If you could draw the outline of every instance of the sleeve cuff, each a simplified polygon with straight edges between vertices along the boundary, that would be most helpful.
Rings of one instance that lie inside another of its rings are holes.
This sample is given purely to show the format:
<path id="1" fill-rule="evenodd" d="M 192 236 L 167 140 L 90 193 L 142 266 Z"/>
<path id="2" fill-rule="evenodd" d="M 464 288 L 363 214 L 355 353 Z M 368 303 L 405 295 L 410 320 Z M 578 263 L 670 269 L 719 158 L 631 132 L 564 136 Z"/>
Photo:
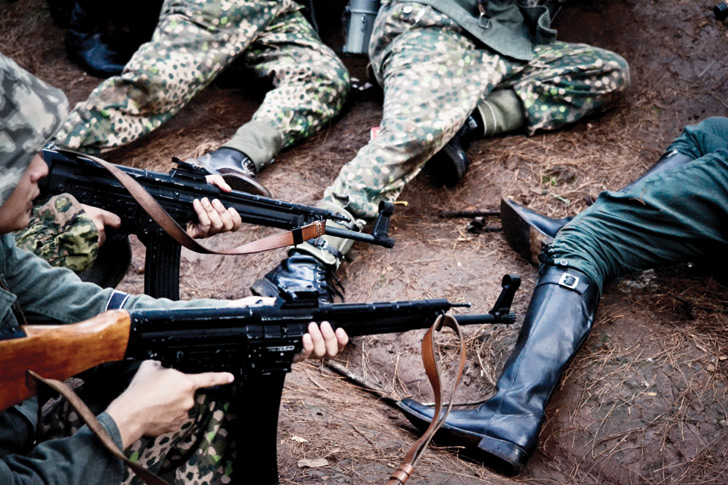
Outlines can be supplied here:
<path id="1" fill-rule="evenodd" d="M 112 417 L 105 412 L 96 417 L 98 420 L 110 435 L 114 442 L 123 453 L 123 445 L 120 433 L 118 427 Z"/>

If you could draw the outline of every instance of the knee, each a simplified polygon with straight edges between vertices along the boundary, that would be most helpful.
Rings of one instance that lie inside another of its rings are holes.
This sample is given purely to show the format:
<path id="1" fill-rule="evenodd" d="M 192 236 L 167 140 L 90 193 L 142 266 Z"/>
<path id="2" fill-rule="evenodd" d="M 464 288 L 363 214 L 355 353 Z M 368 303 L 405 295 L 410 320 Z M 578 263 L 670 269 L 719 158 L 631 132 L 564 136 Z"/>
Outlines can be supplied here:
<path id="1" fill-rule="evenodd" d="M 348 95 L 351 87 L 350 74 L 343 64 L 337 59 L 330 62 L 313 68 L 312 76 L 320 86 L 331 93 L 332 98 L 343 98 Z"/>
<path id="2" fill-rule="evenodd" d="M 694 125 L 696 130 L 711 134 L 723 134 L 728 133 L 728 117 L 714 116 L 705 119 Z"/>
<path id="3" fill-rule="evenodd" d="M 118 81 L 129 107 L 134 107 L 143 112 L 152 113 L 169 109 L 170 103 L 175 104 L 183 101 L 191 83 L 180 71 L 174 72 L 166 67 L 159 64 L 138 65 L 137 69 L 131 70 L 127 69 Z"/>
<path id="4" fill-rule="evenodd" d="M 610 51 L 601 50 L 599 58 L 602 64 L 602 68 L 606 75 L 610 80 L 609 86 L 611 86 L 614 93 L 624 94 L 630 88 L 630 70 L 628 62 L 620 55 Z"/>

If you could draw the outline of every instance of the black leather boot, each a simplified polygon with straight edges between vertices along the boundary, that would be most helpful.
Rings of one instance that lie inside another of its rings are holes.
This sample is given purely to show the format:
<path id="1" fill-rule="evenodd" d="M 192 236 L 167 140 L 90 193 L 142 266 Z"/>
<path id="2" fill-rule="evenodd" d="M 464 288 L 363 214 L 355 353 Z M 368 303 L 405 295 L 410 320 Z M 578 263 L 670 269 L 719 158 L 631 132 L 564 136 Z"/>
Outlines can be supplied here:
<path id="1" fill-rule="evenodd" d="M 430 171 L 433 180 L 440 184 L 450 187 L 454 186 L 466 173 L 470 164 L 470 160 L 466 152 L 472 142 L 483 138 L 484 132 L 484 128 L 477 110 L 467 118 L 464 124 L 452 139 L 437 153 L 427 162 L 427 166 Z"/>
<path id="2" fill-rule="evenodd" d="M 342 297 L 342 289 L 334 274 L 334 266 L 326 264 L 315 257 L 305 253 L 293 251 L 290 256 L 263 277 L 259 279 L 250 287 L 253 295 L 271 297 L 280 297 L 287 301 L 303 301 L 317 298 L 322 303 L 333 303 L 335 295 Z"/>
<path id="3" fill-rule="evenodd" d="M 547 217 L 524 207 L 509 199 L 501 199 L 500 215 L 503 233 L 508 244 L 520 255 L 534 264 L 538 264 L 538 257 L 544 244 L 550 244 L 556 236 L 556 233 L 570 221 L 572 217 L 557 219 Z M 650 176 L 678 169 L 693 159 L 676 151 L 673 151 L 662 156 L 655 165 L 644 174 L 620 190 L 625 191 Z"/>
<path id="4" fill-rule="evenodd" d="M 100 27 L 104 28 L 108 20 L 103 13 L 106 7 L 100 2 L 84 0 L 76 2 L 71 12 L 69 20 L 69 27 L 65 39 L 66 51 L 71 60 L 82 67 L 90 74 L 98 77 L 107 78 L 121 73 L 129 57 L 128 53 L 122 53 L 104 41 Z"/>
<path id="5" fill-rule="evenodd" d="M 628 189 L 652 175 L 664 173 L 678 169 L 694 159 L 675 150 L 663 155 L 646 173 L 620 190 L 623 191 Z"/>
<path id="6" fill-rule="evenodd" d="M 526 260 L 536 264 L 543 245 L 551 243 L 559 230 L 570 221 L 571 217 L 559 219 L 549 218 L 522 206 L 510 199 L 501 199 L 500 215 L 503 234 L 510 247 Z"/>
<path id="7" fill-rule="evenodd" d="M 517 343 L 505 366 L 496 386 L 496 394 L 476 409 L 452 411 L 435 437 L 438 442 L 463 446 L 465 455 L 504 475 L 513 476 L 521 472 L 536 448 L 546 406 L 565 368 L 589 334 L 600 295 L 598 286 L 584 274 L 572 269 L 548 266 L 537 282 Z M 407 399 L 398 404 L 413 425 L 424 430 L 432 419 L 435 408 Z"/>
<path id="8" fill-rule="evenodd" d="M 235 190 L 260 195 L 267 197 L 271 197 L 270 191 L 256 180 L 255 173 L 255 166 L 253 162 L 247 155 L 240 151 L 232 148 L 222 147 L 210 153 L 194 159 L 188 160 L 190 163 L 198 165 L 206 169 L 209 173 L 221 175 L 228 184 Z"/>

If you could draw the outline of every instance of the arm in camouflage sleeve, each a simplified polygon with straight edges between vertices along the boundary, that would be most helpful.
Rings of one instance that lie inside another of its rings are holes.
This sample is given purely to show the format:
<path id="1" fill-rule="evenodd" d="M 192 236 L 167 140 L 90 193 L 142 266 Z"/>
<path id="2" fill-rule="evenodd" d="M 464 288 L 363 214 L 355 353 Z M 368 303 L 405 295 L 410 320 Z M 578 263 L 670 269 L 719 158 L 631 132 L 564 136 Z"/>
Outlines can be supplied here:
<path id="1" fill-rule="evenodd" d="M 94 222 L 85 212 L 81 204 L 71 194 L 62 194 L 50 198 L 43 205 L 36 205 L 33 209 L 30 222 L 27 228 L 16 233 L 16 245 L 20 248 L 31 252 L 44 259 L 53 266 L 68 268 L 78 273 L 88 268 L 97 257 L 99 248 L 99 232 Z"/>

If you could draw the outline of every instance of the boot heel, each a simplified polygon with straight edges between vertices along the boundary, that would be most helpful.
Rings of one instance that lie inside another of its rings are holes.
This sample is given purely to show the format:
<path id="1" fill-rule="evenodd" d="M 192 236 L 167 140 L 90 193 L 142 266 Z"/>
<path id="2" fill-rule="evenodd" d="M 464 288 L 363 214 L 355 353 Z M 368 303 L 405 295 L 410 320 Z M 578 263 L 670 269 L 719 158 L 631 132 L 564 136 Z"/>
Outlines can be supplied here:
<path id="1" fill-rule="evenodd" d="M 485 436 L 481 440 L 477 447 L 479 456 L 479 461 L 489 468 L 501 474 L 512 477 L 518 475 L 524 468 L 530 456 L 529 454 L 520 447 L 510 442 L 489 436 Z"/>

